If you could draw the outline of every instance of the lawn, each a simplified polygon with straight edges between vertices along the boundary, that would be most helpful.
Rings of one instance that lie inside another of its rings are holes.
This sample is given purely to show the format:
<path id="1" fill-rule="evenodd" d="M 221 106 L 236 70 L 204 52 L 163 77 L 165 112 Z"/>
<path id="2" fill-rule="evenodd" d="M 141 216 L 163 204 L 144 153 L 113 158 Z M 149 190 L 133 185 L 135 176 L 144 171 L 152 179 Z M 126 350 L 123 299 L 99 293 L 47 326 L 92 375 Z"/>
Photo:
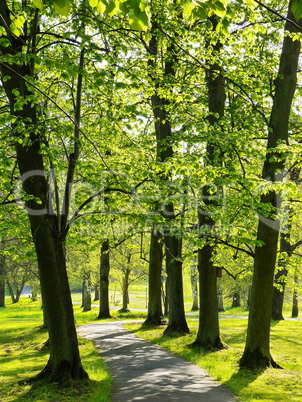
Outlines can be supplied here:
<path id="1" fill-rule="evenodd" d="M 83 365 L 89 375 L 90 380 L 75 382 L 72 389 L 63 388 L 53 384 L 40 383 L 38 387 L 18 383 L 35 375 L 45 366 L 48 358 L 47 350 L 43 350 L 43 346 L 47 338 L 47 332 L 41 328 L 42 322 L 41 301 L 33 302 L 28 298 L 23 297 L 18 304 L 13 304 L 7 299 L 7 307 L 0 309 L 0 365 L 1 369 L 0 380 L 0 401 L 26 401 L 30 400 L 39 401 L 81 401 L 100 402 L 110 401 L 112 380 L 103 361 L 93 346 L 91 342 L 83 339 L 79 340 L 80 351 Z M 80 307 L 76 305 L 75 314 L 77 325 L 92 321 L 96 315 L 96 311 L 82 313 Z"/>
<path id="2" fill-rule="evenodd" d="M 224 342 L 229 346 L 225 350 L 207 353 L 199 349 L 192 349 L 188 347 L 196 338 L 198 322 L 187 319 L 192 334 L 173 338 L 162 335 L 165 327 L 147 329 L 137 324 L 128 324 L 126 327 L 140 336 L 167 349 L 204 368 L 217 380 L 230 388 L 243 401 L 253 402 L 258 401 L 302 401 L 302 321 L 281 321 L 272 323 L 271 338 L 271 352 L 273 357 L 283 368 L 282 370 L 270 369 L 260 372 L 252 372 L 248 370 L 239 370 L 238 361 L 243 352 L 247 325 L 247 319 L 227 318 L 220 319 L 221 334 Z M 241 315 L 245 315 L 241 310 Z"/>
<path id="3" fill-rule="evenodd" d="M 138 335 L 162 346 L 204 368 L 215 378 L 230 388 L 243 401 L 302 401 L 302 321 L 288 321 L 272 322 L 271 340 L 272 354 L 274 359 L 282 366 L 283 370 L 268 369 L 263 372 L 253 372 L 238 369 L 238 360 L 242 355 L 245 339 L 247 320 L 238 316 L 247 316 L 247 312 L 239 308 L 226 310 L 225 316 L 221 316 L 220 324 L 222 337 L 228 348 L 214 353 L 206 353 L 200 350 L 191 349 L 186 346 L 195 340 L 198 326 L 197 316 L 188 316 L 188 323 L 191 330 L 190 335 L 171 338 L 162 336 L 164 327 L 149 329 L 142 328 L 140 324 L 128 324 L 127 327 Z M 89 374 L 90 380 L 85 382 L 75 382 L 72 389 L 60 388 L 55 384 L 50 385 L 42 382 L 38 388 L 20 384 L 19 382 L 37 374 L 46 364 L 48 356 L 47 350 L 43 350 L 43 346 L 48 337 L 45 330 L 41 329 L 42 319 L 41 301 L 33 302 L 24 296 L 18 304 L 12 304 L 7 298 L 7 307 L 0 309 L 0 363 L 1 367 L 0 384 L 0 401 L 7 401 L 106 401 L 110 401 L 112 379 L 106 368 L 105 364 L 89 341 L 80 339 L 80 349 L 83 365 Z M 74 306 L 76 326 L 95 321 L 98 312 L 97 301 L 90 312 L 83 313 L 79 304 Z M 137 312 L 121 314 L 116 310 L 112 310 L 113 319 L 123 319 L 144 318 L 145 314 Z M 233 315 L 237 318 L 230 318 L 226 315 Z"/>

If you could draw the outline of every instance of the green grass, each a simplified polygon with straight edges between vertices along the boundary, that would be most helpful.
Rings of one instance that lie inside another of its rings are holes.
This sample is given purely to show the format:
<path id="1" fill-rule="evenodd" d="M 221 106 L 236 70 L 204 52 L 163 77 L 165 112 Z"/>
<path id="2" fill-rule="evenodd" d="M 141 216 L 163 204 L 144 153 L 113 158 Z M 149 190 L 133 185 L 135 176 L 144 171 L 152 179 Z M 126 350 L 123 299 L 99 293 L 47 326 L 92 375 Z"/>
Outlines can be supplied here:
<path id="1" fill-rule="evenodd" d="M 142 329 L 140 324 L 127 325 L 139 335 L 166 348 L 190 361 L 203 367 L 215 378 L 229 387 L 243 401 L 302 401 L 302 392 L 301 388 L 302 376 L 302 322 L 294 321 L 273 322 L 271 334 L 271 349 L 273 357 L 284 369 L 280 370 L 268 369 L 263 372 L 254 373 L 247 370 L 239 370 L 237 363 L 243 352 L 247 323 L 247 319 L 221 317 L 220 325 L 223 341 L 227 343 L 229 348 L 213 353 L 207 353 L 186 347 L 196 339 L 198 322 L 192 320 L 192 316 L 188 317 L 188 321 L 192 334 L 173 338 L 162 336 L 164 327 L 155 328 L 151 330 Z M 0 401 L 81 401 L 110 401 L 112 380 L 104 363 L 90 341 L 80 339 L 80 349 L 83 365 L 89 374 L 90 380 L 75 382 L 73 388 L 61 388 L 53 384 L 41 383 L 37 386 L 21 385 L 17 382 L 26 379 L 38 373 L 46 364 L 48 357 L 47 352 L 40 351 L 47 338 L 47 333 L 40 328 L 42 321 L 42 313 L 40 301 L 33 302 L 26 298 L 22 298 L 20 303 L 13 305 L 8 298 L 6 308 L 0 309 L 0 363 L 1 367 L 0 382 Z M 97 322 L 98 307 L 96 302 L 91 311 L 83 313 L 80 305 L 74 306 L 75 316 L 77 326 L 92 322 Z M 147 314 L 138 312 L 121 313 L 117 310 L 111 310 L 112 315 L 114 320 L 145 319 Z M 247 316 L 247 312 L 239 308 L 235 309 L 228 308 L 224 315 Z M 76 301 L 80 300 L 80 294 L 75 295 Z"/>
<path id="2" fill-rule="evenodd" d="M 251 402 L 260 401 L 264 402 L 271 401 L 302 401 L 302 336 L 302 322 L 292 321 L 273 322 L 271 334 L 271 352 L 274 359 L 282 366 L 284 370 L 268 369 L 262 372 L 252 372 L 248 370 L 239 370 L 238 361 L 243 352 L 246 333 L 247 319 L 225 318 L 220 321 L 221 332 L 223 340 L 228 345 L 227 349 L 211 353 L 200 350 L 187 348 L 187 345 L 193 342 L 196 338 L 198 322 L 188 320 L 191 331 L 190 335 L 171 338 L 163 335 L 164 327 L 149 329 L 136 325 L 127 324 L 126 327 L 140 336 L 152 342 L 160 345 L 207 370 L 215 379 L 229 387 L 241 400 Z M 241 310 L 241 315 L 245 315 Z"/>
<path id="3" fill-rule="evenodd" d="M 110 401 L 112 379 L 108 372 L 105 364 L 93 346 L 92 342 L 83 339 L 79 340 L 80 351 L 83 365 L 89 375 L 90 381 L 75 381 L 72 388 L 62 388 L 57 385 L 41 382 L 33 386 L 27 385 L 20 385 L 18 382 L 29 378 L 39 373 L 47 363 L 48 357 L 47 351 L 41 351 L 42 347 L 47 339 L 47 332 L 41 329 L 42 319 L 41 301 L 33 302 L 26 298 L 22 298 L 18 304 L 11 304 L 7 299 L 7 307 L 0 309 L 0 365 L 1 369 L 0 380 L 0 401 L 26 401 L 30 400 L 39 401 L 88 401 L 92 402 L 101 401 Z M 75 309 L 75 314 L 77 326 L 91 321 L 96 316 L 96 312 L 82 313 L 78 305 Z"/>

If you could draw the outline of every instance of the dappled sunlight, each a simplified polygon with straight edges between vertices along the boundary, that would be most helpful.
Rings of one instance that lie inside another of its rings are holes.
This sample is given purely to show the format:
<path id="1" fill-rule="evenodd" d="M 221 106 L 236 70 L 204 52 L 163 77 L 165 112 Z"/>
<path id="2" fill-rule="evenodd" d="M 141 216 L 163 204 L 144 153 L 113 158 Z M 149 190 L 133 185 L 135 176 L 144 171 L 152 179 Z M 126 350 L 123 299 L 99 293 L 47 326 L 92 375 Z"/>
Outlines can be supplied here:
<path id="1" fill-rule="evenodd" d="M 107 363 L 114 378 L 113 393 L 113 400 L 162 400 L 164 395 L 165 400 L 194 401 L 231 401 L 235 399 L 227 389 L 210 378 L 204 370 L 176 356 L 162 348 L 151 344 L 124 329 L 121 323 L 114 322 L 110 323 L 90 324 L 78 328 L 79 335 L 92 340 Z"/>

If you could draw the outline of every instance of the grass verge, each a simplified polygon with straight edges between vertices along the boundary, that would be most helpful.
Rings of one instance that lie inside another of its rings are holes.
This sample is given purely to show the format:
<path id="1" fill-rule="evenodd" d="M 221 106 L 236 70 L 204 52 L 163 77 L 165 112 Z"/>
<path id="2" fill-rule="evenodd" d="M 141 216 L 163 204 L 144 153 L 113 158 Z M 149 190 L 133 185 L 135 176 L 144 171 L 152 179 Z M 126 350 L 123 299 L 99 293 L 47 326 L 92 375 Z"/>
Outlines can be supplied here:
<path id="1" fill-rule="evenodd" d="M 272 401 L 302 401 L 302 357 L 301 353 L 302 347 L 302 321 L 281 321 L 272 323 L 271 338 L 271 353 L 276 362 L 282 366 L 283 370 L 269 369 L 262 372 L 252 372 L 248 370 L 240 370 L 237 363 L 243 352 L 247 324 L 247 320 L 232 318 L 225 318 L 220 321 L 222 339 L 228 344 L 229 348 L 219 351 L 210 353 L 199 349 L 191 349 L 186 346 L 196 339 L 198 322 L 188 320 L 191 331 L 191 335 L 171 337 L 163 336 L 164 327 L 148 329 L 137 324 L 127 324 L 126 328 L 149 341 L 159 345 L 184 358 L 206 369 L 212 377 L 229 387 L 242 401 L 254 402 L 259 401 L 265 402 Z"/>
<path id="2" fill-rule="evenodd" d="M 62 388 L 55 384 L 48 384 L 42 381 L 32 386 L 28 385 L 20 385 L 18 381 L 24 380 L 38 374 L 46 364 L 48 359 L 48 352 L 41 350 L 47 338 L 47 331 L 41 329 L 42 319 L 41 301 L 33 302 L 27 298 L 23 298 L 16 304 L 7 303 L 7 307 L 0 309 L 0 365 L 1 369 L 0 380 L 0 400 L 5 402 L 14 401 L 74 401 L 105 402 L 110 401 L 112 379 L 108 372 L 105 364 L 93 346 L 92 342 L 82 339 L 78 340 L 83 366 L 88 373 L 90 379 L 86 381 L 75 381 L 72 388 Z M 84 314 L 77 307 L 75 315 L 78 326 L 90 321 L 96 316 L 95 312 Z"/>

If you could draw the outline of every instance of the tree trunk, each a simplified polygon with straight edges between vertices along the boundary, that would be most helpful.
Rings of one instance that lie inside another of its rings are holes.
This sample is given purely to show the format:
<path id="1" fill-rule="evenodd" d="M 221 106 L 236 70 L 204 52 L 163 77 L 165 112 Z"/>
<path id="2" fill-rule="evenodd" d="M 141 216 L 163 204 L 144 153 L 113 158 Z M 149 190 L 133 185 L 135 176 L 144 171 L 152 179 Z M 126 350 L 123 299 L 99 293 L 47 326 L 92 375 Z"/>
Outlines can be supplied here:
<path id="1" fill-rule="evenodd" d="M 83 303 L 83 312 L 91 311 L 91 290 L 90 273 L 86 273 L 84 274 L 83 283 L 83 296 L 84 294 Z"/>
<path id="2" fill-rule="evenodd" d="M 169 312 L 168 303 L 168 279 L 166 276 L 164 283 L 162 283 L 162 297 L 164 309 L 164 317 L 168 317 Z"/>
<path id="3" fill-rule="evenodd" d="M 293 318 L 297 318 L 299 314 L 298 303 L 298 293 L 297 289 L 298 285 L 298 276 L 297 272 L 295 272 L 294 279 L 294 288 L 293 295 L 292 312 L 291 317 Z"/>
<path id="4" fill-rule="evenodd" d="M 213 248 L 208 242 L 204 247 L 198 251 L 199 282 L 200 301 L 199 326 L 196 340 L 192 344 L 193 347 L 201 347 L 208 350 L 222 349 L 224 345 L 221 341 L 219 327 L 218 306 L 216 270 L 212 262 Z"/>
<path id="5" fill-rule="evenodd" d="M 168 278 L 168 294 L 169 316 L 169 320 L 168 325 L 164 332 L 166 334 L 173 334 L 173 332 L 184 333 L 189 333 L 189 329 L 186 320 L 185 316 L 183 292 L 182 267 L 181 252 L 182 244 L 182 240 L 172 235 L 170 235 L 165 238 L 166 256 L 166 267 Z"/>
<path id="6" fill-rule="evenodd" d="M 156 230 L 152 230 L 150 240 L 149 272 L 148 304 L 148 314 L 147 318 L 144 323 L 144 325 L 158 325 L 162 324 L 163 316 L 161 298 L 161 293 L 162 263 L 163 257 L 161 240 Z"/>
<path id="7" fill-rule="evenodd" d="M 286 283 L 286 278 L 288 273 L 287 262 L 287 257 L 283 258 L 284 253 L 289 257 L 291 257 L 293 253 L 296 246 L 292 247 L 290 243 L 292 223 L 292 219 L 294 215 L 294 210 L 292 204 L 292 200 L 290 200 L 290 204 L 285 206 L 284 211 L 285 215 L 287 215 L 287 223 L 283 229 L 283 231 L 280 235 L 280 254 L 281 256 L 278 261 L 279 269 L 275 274 L 274 281 L 275 285 L 273 291 L 272 316 L 272 320 L 284 320 L 282 312 L 283 310 L 284 295 Z M 290 171 L 290 181 L 294 182 L 298 187 L 299 183 L 300 168 L 292 167 Z"/>
<path id="8" fill-rule="evenodd" d="M 47 221 L 44 216 L 36 216 L 32 215 L 30 220 L 37 253 L 44 312 L 49 333 L 50 355 L 47 365 L 37 378 L 42 378 L 47 377 L 52 381 L 63 383 L 72 378 L 85 378 L 88 377 L 82 367 L 79 354 L 71 296 L 66 269 L 65 250 L 64 244 L 56 232 L 52 229 L 51 220 Z"/>
<path id="9" fill-rule="evenodd" d="M 233 308 L 240 307 L 240 293 L 237 291 L 236 290 L 233 294 L 233 298 L 232 305 Z"/>
<path id="10" fill-rule="evenodd" d="M 10 106 L 10 112 L 20 124 L 14 124 L 13 131 L 18 164 L 24 192 L 29 196 L 25 201 L 25 205 L 28 215 L 37 257 L 43 305 L 48 325 L 50 350 L 49 360 L 45 368 L 35 379 L 48 378 L 49 380 L 66 384 L 72 378 L 88 378 L 82 367 L 79 352 L 70 290 L 67 275 L 65 255 L 65 224 L 68 211 L 64 208 L 60 217 L 54 214 L 49 198 L 50 191 L 45 175 L 43 155 L 40 144 L 45 143 L 42 130 L 43 124 L 39 124 L 37 116 L 36 104 L 28 100 L 27 96 L 32 96 L 30 86 L 26 84 L 24 77 L 34 77 L 33 69 L 34 57 L 31 57 L 28 65 L 24 61 L 22 65 L 15 63 L 10 64 L 0 63 L 1 77 L 12 77 L 2 81 Z M 9 28 L 11 22 L 9 9 L 5 0 L 0 1 L 0 24 L 7 32 L 7 46 L 0 46 L 1 55 L 9 56 L 12 61 L 16 53 L 35 48 L 34 39 L 38 30 L 38 12 L 29 23 L 33 25 L 29 28 L 30 36 L 13 37 Z M 15 107 L 16 97 L 15 90 L 26 99 L 22 109 Z M 66 186 L 70 189 L 72 177 Z M 74 160 L 71 154 L 70 161 Z"/>
<path id="11" fill-rule="evenodd" d="M 101 248 L 100 265 L 100 296 L 99 313 L 98 318 L 101 319 L 111 318 L 110 312 L 109 299 L 109 279 L 110 265 L 109 240 L 105 239 L 102 244 Z"/>
<path id="12" fill-rule="evenodd" d="M 100 296 L 99 287 L 100 286 L 96 285 L 94 287 L 94 300 L 92 301 L 98 301 L 100 300 Z"/>
<path id="13" fill-rule="evenodd" d="M 130 269 L 126 268 L 124 273 L 122 289 L 122 309 L 119 311 L 124 312 L 128 312 L 129 296 L 129 283 Z"/>
<path id="14" fill-rule="evenodd" d="M 272 308 L 273 286 L 274 273 L 278 244 L 278 240 L 280 225 L 278 218 L 278 194 L 273 189 L 266 194 L 261 194 L 261 204 L 270 207 L 270 215 L 263 216 L 259 215 L 257 240 L 261 245 L 257 245 L 255 249 L 254 268 L 250 309 L 245 349 L 242 357 L 239 362 L 241 367 L 254 368 L 264 368 L 270 366 L 279 367 L 273 360 L 270 354 L 270 325 Z M 276 149 L 280 143 L 288 143 L 288 124 L 292 101 L 296 86 L 296 77 L 301 43 L 297 40 L 293 41 L 290 35 L 284 35 L 278 75 L 275 81 L 275 92 L 269 125 L 267 151 L 262 177 L 273 182 L 280 181 L 280 173 L 284 168 L 286 156 Z M 297 28 L 287 20 L 285 30 L 291 32 L 297 32 Z M 289 20 L 294 20 L 290 2 L 288 14 Z"/>
<path id="15" fill-rule="evenodd" d="M 1 255 L 0 258 L 0 308 L 3 307 L 5 307 L 5 288 L 6 276 L 5 263 L 5 259 L 4 255 Z M 2 251 L 4 251 L 3 248 Z"/>
<path id="16" fill-rule="evenodd" d="M 190 274 L 192 292 L 193 302 L 192 306 L 191 311 L 197 311 L 199 310 L 198 301 L 198 285 L 197 287 L 198 279 L 198 271 L 196 265 L 192 265 L 191 268 L 191 276 Z"/>
<path id="17" fill-rule="evenodd" d="M 284 269 L 281 269 L 275 274 L 274 281 L 278 286 L 274 286 L 273 291 L 272 313 L 272 320 L 284 320 L 283 314 L 282 312 L 283 308 L 284 296 L 285 287 L 286 281 L 285 283 L 284 277 L 287 276 L 288 271 L 286 268 L 282 268 Z"/>
<path id="18" fill-rule="evenodd" d="M 225 311 L 223 301 L 223 291 L 221 287 L 219 287 L 218 290 L 218 312 L 223 312 Z"/>
<path id="19" fill-rule="evenodd" d="M 17 302 L 14 292 L 13 288 L 9 280 L 7 278 L 6 282 L 9 293 L 11 297 L 12 301 L 13 304 L 17 303 Z"/>

